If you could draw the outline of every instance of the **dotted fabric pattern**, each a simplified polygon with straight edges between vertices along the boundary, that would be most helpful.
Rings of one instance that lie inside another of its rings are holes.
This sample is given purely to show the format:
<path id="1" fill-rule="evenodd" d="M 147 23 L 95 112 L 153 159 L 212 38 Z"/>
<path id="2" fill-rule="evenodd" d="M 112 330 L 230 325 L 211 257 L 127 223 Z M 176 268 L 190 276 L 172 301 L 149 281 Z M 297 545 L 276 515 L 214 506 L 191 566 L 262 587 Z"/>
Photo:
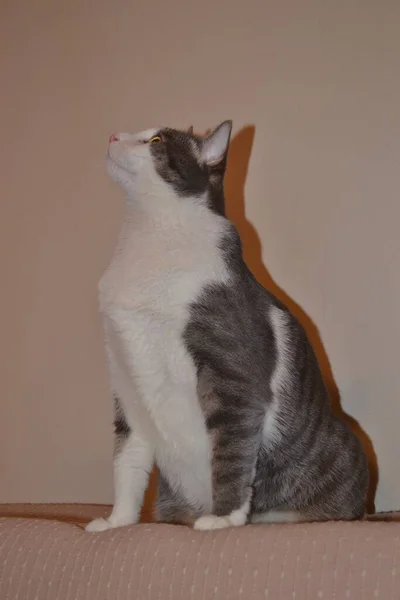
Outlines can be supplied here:
<path id="1" fill-rule="evenodd" d="M 0 600 L 208 600 L 214 598 L 230 600 L 274 600 L 363 599 L 400 600 L 400 522 L 388 519 L 348 523 L 341 522 L 250 526 L 212 532 L 197 532 L 186 527 L 147 523 L 96 534 L 86 533 L 81 526 L 90 518 L 106 515 L 110 508 L 102 506 L 56 505 L 32 506 L 26 505 L 0 506 L 0 515 L 19 515 L 0 517 Z"/>

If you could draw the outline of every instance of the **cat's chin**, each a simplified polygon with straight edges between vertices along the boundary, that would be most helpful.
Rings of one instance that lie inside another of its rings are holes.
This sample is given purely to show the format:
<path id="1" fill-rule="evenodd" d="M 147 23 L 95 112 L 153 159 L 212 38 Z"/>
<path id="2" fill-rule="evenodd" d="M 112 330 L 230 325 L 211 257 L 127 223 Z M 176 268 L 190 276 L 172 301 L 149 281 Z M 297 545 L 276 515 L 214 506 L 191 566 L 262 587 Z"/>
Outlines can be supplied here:
<path id="1" fill-rule="evenodd" d="M 133 191 L 135 186 L 135 181 L 134 174 L 127 169 L 123 166 L 118 163 L 108 154 L 106 161 L 106 170 L 108 174 L 114 182 L 118 184 L 129 193 Z"/>
<path id="2" fill-rule="evenodd" d="M 108 154 L 106 160 L 106 168 L 107 172 L 113 179 L 118 176 L 119 173 L 121 173 L 125 172 L 127 175 L 130 174 L 128 170 L 122 165 L 118 163 L 115 159 Z"/>

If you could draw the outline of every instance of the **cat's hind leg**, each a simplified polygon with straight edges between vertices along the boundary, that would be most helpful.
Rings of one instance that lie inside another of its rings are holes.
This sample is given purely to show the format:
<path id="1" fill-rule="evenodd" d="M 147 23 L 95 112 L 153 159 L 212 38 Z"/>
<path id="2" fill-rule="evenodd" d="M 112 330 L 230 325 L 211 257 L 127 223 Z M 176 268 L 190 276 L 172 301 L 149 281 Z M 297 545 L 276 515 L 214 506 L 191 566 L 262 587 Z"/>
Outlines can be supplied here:
<path id="1" fill-rule="evenodd" d="M 180 524 L 193 525 L 196 515 L 196 510 L 192 508 L 179 492 L 172 489 L 164 475 L 160 471 L 158 478 L 158 492 L 155 510 L 155 520 L 158 522 Z"/>
<path id="2" fill-rule="evenodd" d="M 303 521 L 308 519 L 302 515 L 298 512 L 294 511 L 276 510 L 271 510 L 261 513 L 253 513 L 249 521 L 253 524 L 272 523 L 294 523 Z"/>

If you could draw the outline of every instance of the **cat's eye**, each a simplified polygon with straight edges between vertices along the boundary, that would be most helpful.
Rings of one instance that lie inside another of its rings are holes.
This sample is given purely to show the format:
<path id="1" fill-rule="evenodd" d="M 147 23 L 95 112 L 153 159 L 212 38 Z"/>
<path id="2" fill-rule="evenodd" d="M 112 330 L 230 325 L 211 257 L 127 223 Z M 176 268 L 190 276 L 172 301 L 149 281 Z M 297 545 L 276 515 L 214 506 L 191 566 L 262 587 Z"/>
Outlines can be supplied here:
<path id="1" fill-rule="evenodd" d="M 162 141 L 161 137 L 157 135 L 157 136 L 152 137 L 149 141 L 150 144 L 154 143 L 158 143 Z"/>

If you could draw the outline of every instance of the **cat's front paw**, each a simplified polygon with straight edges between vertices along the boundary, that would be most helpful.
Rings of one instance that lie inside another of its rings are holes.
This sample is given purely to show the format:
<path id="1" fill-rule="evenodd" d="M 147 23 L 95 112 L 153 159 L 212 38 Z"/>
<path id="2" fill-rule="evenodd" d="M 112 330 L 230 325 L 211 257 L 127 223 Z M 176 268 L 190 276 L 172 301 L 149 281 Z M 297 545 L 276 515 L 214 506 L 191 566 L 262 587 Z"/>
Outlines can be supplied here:
<path id="1" fill-rule="evenodd" d="M 134 524 L 133 521 L 122 520 L 115 520 L 111 518 L 107 519 L 99 518 L 92 521 L 85 527 L 85 531 L 90 532 L 102 532 L 107 530 L 129 525 Z"/>
<path id="2" fill-rule="evenodd" d="M 109 519 L 99 518 L 92 521 L 86 525 L 85 530 L 85 531 L 90 532 L 101 532 L 116 527 L 108 520 Z"/>
<path id="3" fill-rule="evenodd" d="M 195 521 L 194 526 L 194 530 L 204 531 L 220 529 L 226 528 L 234 526 L 229 516 L 223 516 L 207 515 L 199 518 Z"/>

